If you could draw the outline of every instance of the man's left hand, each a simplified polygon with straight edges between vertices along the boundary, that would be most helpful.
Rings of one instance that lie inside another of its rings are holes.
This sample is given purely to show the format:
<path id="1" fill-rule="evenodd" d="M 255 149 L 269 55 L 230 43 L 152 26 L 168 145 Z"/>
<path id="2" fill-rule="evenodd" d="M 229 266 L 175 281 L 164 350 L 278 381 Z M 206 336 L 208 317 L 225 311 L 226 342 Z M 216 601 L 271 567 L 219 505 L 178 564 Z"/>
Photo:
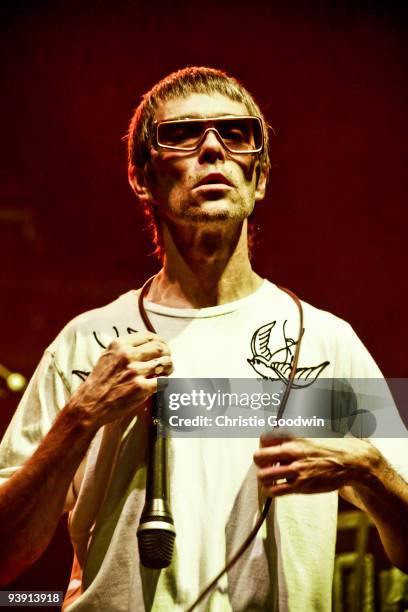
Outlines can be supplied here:
<path id="1" fill-rule="evenodd" d="M 296 438 L 288 436 L 273 436 L 267 435 L 261 437 L 260 443 L 261 447 L 254 455 L 254 460 L 258 468 L 258 479 L 266 496 L 272 497 L 293 493 L 318 493 L 336 490 L 346 485 L 367 484 L 370 479 L 372 465 L 378 461 L 379 454 L 376 448 L 367 442 L 362 440 L 353 438 L 327 439 L 320 439 Z"/>

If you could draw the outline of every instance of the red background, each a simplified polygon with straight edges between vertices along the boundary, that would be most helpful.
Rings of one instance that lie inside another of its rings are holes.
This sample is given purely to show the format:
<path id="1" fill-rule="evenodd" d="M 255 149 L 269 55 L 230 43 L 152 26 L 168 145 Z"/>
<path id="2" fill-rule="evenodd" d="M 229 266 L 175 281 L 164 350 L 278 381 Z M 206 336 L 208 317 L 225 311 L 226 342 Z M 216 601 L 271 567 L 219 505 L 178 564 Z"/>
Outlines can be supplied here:
<path id="1" fill-rule="evenodd" d="M 29 377 L 43 350 L 67 320 L 81 311 L 101 305 L 140 283 L 157 268 L 141 215 L 127 184 L 124 136 L 130 116 L 142 93 L 167 73 L 188 64 L 211 65 L 232 72 L 254 94 L 277 133 L 271 148 L 273 170 L 267 196 L 255 214 L 262 231 L 253 262 L 261 274 L 296 291 L 302 298 L 349 321 L 372 352 L 386 376 L 407 376 L 408 370 L 404 346 L 406 335 L 407 78 L 407 9 L 397 2 L 242 1 L 193 3 L 177 0 L 164 7 L 157 3 L 90 0 L 84 2 L 2 2 L 0 50 L 1 65 L 0 230 L 1 265 L 0 363 Z M 68 544 L 56 538 L 58 554 L 51 554 L 16 583 L 41 588 L 63 586 L 69 563 Z M 3 388 L 0 400 L 0 426 L 4 429 L 17 402 Z"/>

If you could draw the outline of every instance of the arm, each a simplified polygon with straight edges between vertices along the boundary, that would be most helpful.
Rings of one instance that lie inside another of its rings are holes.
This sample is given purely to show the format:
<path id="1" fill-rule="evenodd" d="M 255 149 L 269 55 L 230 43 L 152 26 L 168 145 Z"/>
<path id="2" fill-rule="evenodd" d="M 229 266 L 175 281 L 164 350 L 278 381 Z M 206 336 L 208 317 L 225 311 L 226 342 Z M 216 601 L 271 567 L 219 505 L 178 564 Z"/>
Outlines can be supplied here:
<path id="1" fill-rule="evenodd" d="M 316 440 L 285 437 L 263 437 L 261 441 L 261 448 L 253 455 L 258 468 L 258 478 L 265 494 L 272 497 L 293 493 L 315 493 L 339 490 L 350 501 L 370 514 L 378 530 L 386 552 L 392 563 L 404 571 L 408 571 L 408 484 L 395 472 L 376 448 L 367 442 L 359 439 Z"/>
<path id="2" fill-rule="evenodd" d="M 84 423 L 73 405 L 67 405 L 57 418 L 52 428 L 35 453 L 16 474 L 0 487 L 0 584 L 6 584 L 37 559 L 46 548 L 55 530 L 64 508 L 64 503 L 71 480 L 95 432 Z"/>
<path id="3" fill-rule="evenodd" d="M 165 342 L 158 336 L 149 332 L 139 332 L 116 340 L 103 353 L 86 381 L 80 386 L 60 413 L 46 436 L 30 459 L 0 488 L 0 584 L 6 584 L 38 558 L 48 545 L 62 513 L 70 484 L 97 430 L 106 423 L 137 413 L 149 396 L 157 390 L 157 375 L 169 375 L 172 370 L 170 352 Z"/>
<path id="4" fill-rule="evenodd" d="M 370 457 L 367 477 L 360 482 L 340 488 L 339 492 L 343 498 L 369 514 L 376 526 L 386 553 L 393 564 L 403 571 L 408 572 L 408 485 L 401 477 L 389 464 L 379 451 L 373 447 L 369 452 Z"/>

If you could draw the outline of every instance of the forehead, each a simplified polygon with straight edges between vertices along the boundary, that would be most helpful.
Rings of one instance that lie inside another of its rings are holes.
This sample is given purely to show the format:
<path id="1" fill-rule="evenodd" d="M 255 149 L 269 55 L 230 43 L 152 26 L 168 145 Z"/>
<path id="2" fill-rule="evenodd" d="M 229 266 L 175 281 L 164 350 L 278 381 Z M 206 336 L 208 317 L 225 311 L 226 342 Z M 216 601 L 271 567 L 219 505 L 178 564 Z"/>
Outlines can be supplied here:
<path id="1" fill-rule="evenodd" d="M 208 94 L 194 93 L 184 97 L 176 97 L 160 103 L 156 111 L 155 116 L 156 121 L 170 120 L 175 119 L 190 118 L 213 117 L 231 115 L 238 115 L 236 116 L 248 115 L 248 111 L 245 105 L 219 93 Z"/>

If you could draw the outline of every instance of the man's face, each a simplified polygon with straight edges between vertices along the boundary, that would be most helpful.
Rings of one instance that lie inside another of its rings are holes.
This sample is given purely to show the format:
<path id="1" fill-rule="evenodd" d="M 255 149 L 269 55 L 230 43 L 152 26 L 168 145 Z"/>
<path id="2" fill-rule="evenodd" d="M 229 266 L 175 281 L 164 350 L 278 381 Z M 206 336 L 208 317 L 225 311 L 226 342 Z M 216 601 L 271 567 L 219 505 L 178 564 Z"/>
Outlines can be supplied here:
<path id="1" fill-rule="evenodd" d="M 157 206 L 159 215 L 162 220 L 183 223 L 215 222 L 229 219 L 241 220 L 247 218 L 252 211 L 256 201 L 263 198 L 265 189 L 265 178 L 263 174 L 259 177 L 259 163 L 257 154 L 237 154 L 228 152 L 213 131 L 208 131 L 198 150 L 192 152 L 174 151 L 157 148 L 151 150 L 151 172 L 149 178 L 149 188 L 152 204 Z M 192 118 L 219 117 L 235 115 L 240 116 L 249 115 L 244 105 L 220 94 L 209 95 L 196 93 L 184 98 L 174 98 L 160 104 L 156 114 L 156 121 Z"/>

